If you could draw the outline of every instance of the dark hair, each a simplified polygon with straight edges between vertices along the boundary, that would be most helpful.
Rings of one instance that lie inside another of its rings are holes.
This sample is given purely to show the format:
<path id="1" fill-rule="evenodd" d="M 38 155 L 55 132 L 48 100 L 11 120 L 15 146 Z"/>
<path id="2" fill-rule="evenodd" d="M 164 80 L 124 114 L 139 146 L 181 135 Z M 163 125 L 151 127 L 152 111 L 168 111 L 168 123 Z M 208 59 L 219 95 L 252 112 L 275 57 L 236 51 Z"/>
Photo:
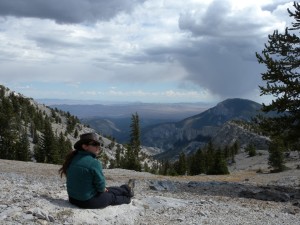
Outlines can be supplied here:
<path id="1" fill-rule="evenodd" d="M 67 169 L 69 166 L 73 158 L 78 152 L 78 150 L 73 150 L 71 151 L 66 155 L 65 160 L 62 166 L 59 170 L 58 173 L 59 171 L 61 178 L 62 176 L 67 174 Z"/>

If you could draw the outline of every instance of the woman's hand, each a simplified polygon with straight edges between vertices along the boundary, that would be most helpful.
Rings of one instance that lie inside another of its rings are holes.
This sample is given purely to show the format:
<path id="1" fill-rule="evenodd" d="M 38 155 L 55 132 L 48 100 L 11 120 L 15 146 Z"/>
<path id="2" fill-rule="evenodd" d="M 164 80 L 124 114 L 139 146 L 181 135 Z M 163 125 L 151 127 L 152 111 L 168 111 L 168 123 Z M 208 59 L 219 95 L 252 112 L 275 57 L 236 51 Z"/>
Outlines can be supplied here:
<path id="1" fill-rule="evenodd" d="M 105 192 L 108 192 L 108 190 L 109 189 L 105 188 Z"/>

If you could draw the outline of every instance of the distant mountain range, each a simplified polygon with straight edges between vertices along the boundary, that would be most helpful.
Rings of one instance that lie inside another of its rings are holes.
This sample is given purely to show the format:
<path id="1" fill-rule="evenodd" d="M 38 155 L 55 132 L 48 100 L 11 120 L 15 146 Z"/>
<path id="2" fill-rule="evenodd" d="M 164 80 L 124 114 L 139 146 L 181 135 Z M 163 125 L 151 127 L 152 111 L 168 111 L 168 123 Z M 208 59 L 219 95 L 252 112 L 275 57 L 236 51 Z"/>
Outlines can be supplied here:
<path id="1" fill-rule="evenodd" d="M 185 119 L 178 122 L 156 125 L 144 130 L 142 136 L 142 141 L 143 145 L 162 149 L 163 153 L 159 155 L 162 158 L 174 157 L 182 151 L 188 153 L 192 152 L 205 145 L 211 140 L 215 144 L 222 146 L 233 144 L 234 141 L 239 141 L 242 146 L 253 142 L 257 147 L 266 148 L 268 139 L 247 130 L 235 123 L 229 122 L 235 120 L 250 122 L 252 118 L 261 113 L 261 105 L 253 101 L 235 98 L 237 99 L 228 99 L 201 113 Z"/>
<path id="2" fill-rule="evenodd" d="M 140 120 L 140 125 L 141 129 L 151 126 L 168 122 L 176 122 L 204 111 L 211 106 L 205 103 L 122 103 L 110 104 L 95 104 L 91 105 L 85 104 L 59 104 L 49 105 L 50 107 L 65 111 L 77 116 L 81 121 L 83 123 L 88 125 L 102 134 L 106 136 L 112 136 L 120 143 L 125 143 L 129 141 L 129 134 L 132 114 L 138 113 Z"/>
<path id="3" fill-rule="evenodd" d="M 24 130 L 28 135 L 30 143 L 30 149 L 32 153 L 35 145 L 33 141 L 32 127 L 37 127 L 36 134 L 41 135 L 43 131 L 41 122 L 41 129 L 38 128 L 39 121 L 49 121 L 55 134 L 64 134 L 66 139 L 70 140 L 72 144 L 78 139 L 79 134 L 96 130 L 102 135 L 117 137 L 116 143 L 127 142 L 130 131 L 131 115 L 136 112 L 140 115 L 141 136 L 141 140 L 143 147 L 143 152 L 153 154 L 160 153 L 155 157 L 174 159 L 182 151 L 188 154 L 193 152 L 207 144 L 210 140 L 216 145 L 223 147 L 238 140 L 242 147 L 252 142 L 257 148 L 266 149 L 269 139 L 247 129 L 241 122 L 237 123 L 236 121 L 249 122 L 252 118 L 261 113 L 261 105 L 253 101 L 242 99 L 228 99 L 211 108 L 205 108 L 207 105 L 187 103 L 167 104 L 152 104 L 144 103 L 104 105 L 52 105 L 49 107 L 38 103 L 31 98 L 26 97 L 9 90 L 3 86 L 0 86 L 0 92 L 3 99 L 3 104 L 7 104 L 17 111 L 13 115 L 8 116 L 14 121 L 20 121 L 20 123 L 6 124 L 8 127 L 18 125 L 21 127 L 14 127 L 15 131 Z M 117 145 L 112 145 L 111 140 L 101 137 L 103 141 L 103 148 L 109 159 L 113 159 Z M 72 130 L 68 131 L 69 120 L 74 117 L 72 115 L 79 117 L 88 127 L 80 123 L 76 122 Z M 5 107 L 0 108 L 1 113 L 4 121 L 6 111 Z M 38 121 L 34 121 L 33 114 L 40 117 Z M 29 112 L 25 111 L 28 108 L 32 110 Z M 27 121 L 23 121 L 24 114 Z M 17 112 L 23 110 L 21 114 Z"/>
<path id="4" fill-rule="evenodd" d="M 210 108 L 206 108 L 199 104 L 182 103 L 174 104 L 158 104 L 138 103 L 132 104 L 98 105 L 51 105 L 51 107 L 70 112 L 80 118 L 83 123 L 88 125 L 102 134 L 115 137 L 118 143 L 125 143 L 129 141 L 131 115 L 138 111 L 140 117 L 141 137 L 142 145 L 155 148 L 162 152 L 158 157 L 165 158 L 175 157 L 182 151 L 187 153 L 191 153 L 207 144 L 211 140 L 216 144 L 222 146 L 233 144 L 234 141 L 239 141 L 242 146 L 252 142 L 259 148 L 267 148 L 268 138 L 263 137 L 248 130 L 236 123 L 232 122 L 234 120 L 250 122 L 252 118 L 261 113 L 261 104 L 245 99 L 234 98 L 225 100 Z"/>
<path id="5" fill-rule="evenodd" d="M 49 104 L 47 105 L 53 108 L 57 108 L 64 111 L 68 111 L 74 115 L 81 119 L 84 118 L 130 118 L 132 114 L 138 113 L 141 119 L 146 119 L 171 120 L 180 120 L 196 114 L 202 112 L 212 106 L 210 104 L 202 103 L 131 103 L 99 104 L 86 104 L 82 103 L 80 104 Z"/>

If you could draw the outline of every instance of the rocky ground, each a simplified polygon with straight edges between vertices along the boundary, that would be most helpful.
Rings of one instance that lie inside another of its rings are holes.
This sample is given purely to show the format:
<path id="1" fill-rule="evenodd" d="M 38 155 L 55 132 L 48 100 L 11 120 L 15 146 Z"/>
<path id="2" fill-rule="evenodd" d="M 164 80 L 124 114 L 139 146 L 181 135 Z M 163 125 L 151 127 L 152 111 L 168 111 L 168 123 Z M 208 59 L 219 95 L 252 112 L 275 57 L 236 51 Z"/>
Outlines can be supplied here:
<path id="1" fill-rule="evenodd" d="M 75 207 L 68 203 L 65 180 L 59 177 L 57 171 L 60 166 L 27 162 L 0 160 L 0 224 L 136 224 L 140 225 L 169 224 L 228 224 L 232 225 L 243 224 L 291 224 L 295 225 L 300 224 L 300 179 L 299 158 L 290 155 L 287 165 L 291 169 L 281 173 L 270 173 L 267 164 L 267 153 L 262 151 L 260 155 L 250 158 L 243 153 L 237 156 L 237 163 L 230 167 L 231 175 L 221 176 L 208 176 L 204 175 L 194 176 L 168 177 L 119 169 L 105 170 L 108 186 L 120 185 L 127 182 L 129 178 L 136 178 L 135 196 L 129 205 L 111 206 L 104 209 L 88 210 Z"/>

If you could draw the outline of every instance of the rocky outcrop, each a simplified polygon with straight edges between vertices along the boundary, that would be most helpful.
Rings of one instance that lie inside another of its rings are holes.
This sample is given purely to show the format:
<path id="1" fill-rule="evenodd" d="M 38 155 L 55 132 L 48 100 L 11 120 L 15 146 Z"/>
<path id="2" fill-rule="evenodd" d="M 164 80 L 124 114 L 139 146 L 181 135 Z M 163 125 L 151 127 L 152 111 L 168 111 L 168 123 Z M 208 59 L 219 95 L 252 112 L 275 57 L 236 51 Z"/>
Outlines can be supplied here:
<path id="1" fill-rule="evenodd" d="M 224 146 L 229 145 L 227 146 L 233 145 L 235 141 L 239 141 L 238 142 L 241 147 L 245 147 L 251 143 L 252 144 L 258 149 L 267 149 L 269 144 L 270 140 L 268 137 L 260 135 L 254 132 L 252 132 L 246 129 L 240 125 L 233 121 L 228 121 L 213 135 L 212 140 L 213 143 L 218 146 Z"/>
<path id="2" fill-rule="evenodd" d="M 213 127 L 203 127 L 200 129 L 186 128 L 178 127 L 174 124 L 163 124 L 152 129 L 147 132 L 143 137 L 143 143 L 146 145 L 159 148 L 163 150 L 163 151 L 167 151 L 171 149 L 175 149 L 179 147 L 185 146 L 194 141 L 203 142 L 207 143 L 207 137 L 211 136 L 216 132 L 217 128 Z"/>
<path id="3" fill-rule="evenodd" d="M 65 179 L 61 179 L 57 174 L 58 166 L 46 164 L 30 163 L 0 160 L 0 187 L 1 191 L 0 200 L 0 224 L 72 224 L 76 225 L 89 224 L 99 224 L 108 225 L 117 224 L 124 225 L 189 224 L 222 224 L 226 225 L 249 224 L 255 224 L 259 225 L 270 224 L 278 225 L 285 224 L 298 224 L 300 219 L 300 209 L 296 202 L 299 198 L 299 170 L 294 169 L 280 174 L 253 174 L 249 177 L 249 172 L 222 176 L 167 177 L 157 176 L 152 174 L 118 169 L 104 170 L 108 186 L 120 185 L 130 178 L 136 178 L 135 196 L 129 205 L 112 206 L 102 209 L 81 209 L 71 205 L 68 201 L 65 184 Z M 267 190 L 275 190 L 281 196 L 286 196 L 285 201 L 278 201 L 272 197 L 257 200 L 258 195 Z M 276 187 L 267 185 L 271 182 L 277 184 Z M 247 196 L 239 196 L 248 192 Z"/>

